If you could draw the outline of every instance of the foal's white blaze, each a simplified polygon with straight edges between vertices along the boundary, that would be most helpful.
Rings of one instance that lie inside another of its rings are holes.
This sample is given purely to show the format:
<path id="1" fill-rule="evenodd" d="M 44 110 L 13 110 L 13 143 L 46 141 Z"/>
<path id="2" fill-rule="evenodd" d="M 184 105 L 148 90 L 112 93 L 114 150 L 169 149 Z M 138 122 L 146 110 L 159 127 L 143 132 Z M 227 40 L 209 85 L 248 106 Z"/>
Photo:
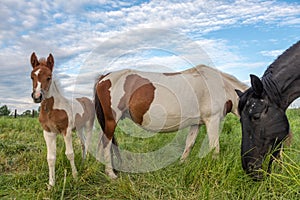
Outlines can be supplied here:
<path id="1" fill-rule="evenodd" d="M 35 98 L 39 98 L 41 91 L 41 82 L 37 81 L 37 86 L 38 87 L 34 88 L 34 96 Z M 38 77 L 39 72 L 40 74 L 40 69 L 39 69 L 35 72 L 33 73 Z"/>
<path id="2" fill-rule="evenodd" d="M 37 77 L 40 71 L 40 69 L 39 69 L 35 72 L 34 73 Z"/>
<path id="3" fill-rule="evenodd" d="M 37 83 L 37 87 L 35 89 L 34 96 L 35 98 L 39 98 L 41 94 L 41 82 L 38 81 Z"/>

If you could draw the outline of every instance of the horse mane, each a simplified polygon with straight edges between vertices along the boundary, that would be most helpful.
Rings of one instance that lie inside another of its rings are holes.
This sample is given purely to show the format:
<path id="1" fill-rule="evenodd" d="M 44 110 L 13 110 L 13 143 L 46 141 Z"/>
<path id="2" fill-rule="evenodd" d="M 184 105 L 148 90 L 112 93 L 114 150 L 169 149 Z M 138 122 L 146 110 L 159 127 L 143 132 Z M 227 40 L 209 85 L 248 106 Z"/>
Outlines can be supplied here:
<path id="1" fill-rule="evenodd" d="M 273 101 L 280 106 L 282 102 L 282 92 L 283 88 L 287 87 L 286 83 L 289 83 L 289 81 L 279 83 L 280 79 L 285 80 L 287 75 L 286 74 L 289 76 L 297 73 L 299 64 L 300 64 L 299 60 L 300 52 L 300 40 L 286 50 L 279 56 L 277 58 L 267 69 L 263 75 L 261 79 L 264 87 L 264 89 L 268 96 L 271 97 L 272 101 Z"/>
<path id="2" fill-rule="evenodd" d="M 61 86 L 61 84 L 59 80 L 55 78 L 52 80 L 52 83 L 57 91 L 58 91 L 61 95 L 63 91 L 64 93 L 64 90 Z"/>
<path id="3" fill-rule="evenodd" d="M 263 76 L 265 76 L 271 73 L 271 74 L 280 66 L 282 66 L 287 63 L 287 60 L 290 60 L 290 55 L 298 53 L 299 55 L 300 51 L 300 41 L 299 41 L 293 45 L 282 53 L 282 54 L 278 56 L 272 64 L 268 67 Z"/>

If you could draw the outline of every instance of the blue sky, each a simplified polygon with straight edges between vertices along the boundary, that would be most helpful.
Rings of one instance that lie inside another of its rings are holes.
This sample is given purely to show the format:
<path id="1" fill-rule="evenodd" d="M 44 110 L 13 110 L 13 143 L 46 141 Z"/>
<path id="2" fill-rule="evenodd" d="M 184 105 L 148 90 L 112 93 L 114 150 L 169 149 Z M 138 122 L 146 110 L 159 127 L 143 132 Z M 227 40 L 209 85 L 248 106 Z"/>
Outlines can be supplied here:
<path id="1" fill-rule="evenodd" d="M 209 64 L 225 72 L 232 74 L 242 81 L 248 82 L 250 73 L 261 76 L 269 64 L 286 49 L 300 39 L 300 4 L 298 0 L 212 0 L 182 1 L 173 0 L 133 1 L 98 0 L 86 1 L 69 0 L 38 1 L 1 0 L 0 5 L 0 66 L 1 70 L 0 81 L 0 105 L 8 105 L 10 109 L 18 109 L 20 114 L 27 109 L 37 108 L 39 105 L 33 104 L 30 96 L 32 88 L 30 77 L 31 66 L 29 60 L 31 54 L 34 50 L 39 57 L 45 57 L 51 52 L 55 59 L 55 75 L 60 82 L 66 96 L 71 98 L 74 94 L 91 96 L 91 88 L 96 75 L 106 71 L 129 67 L 156 71 L 160 66 L 164 70 L 181 70 L 193 64 Z M 200 57 L 206 54 L 210 61 Z M 93 62 L 98 67 L 91 67 Z M 73 84 L 76 83 L 76 93 Z"/>

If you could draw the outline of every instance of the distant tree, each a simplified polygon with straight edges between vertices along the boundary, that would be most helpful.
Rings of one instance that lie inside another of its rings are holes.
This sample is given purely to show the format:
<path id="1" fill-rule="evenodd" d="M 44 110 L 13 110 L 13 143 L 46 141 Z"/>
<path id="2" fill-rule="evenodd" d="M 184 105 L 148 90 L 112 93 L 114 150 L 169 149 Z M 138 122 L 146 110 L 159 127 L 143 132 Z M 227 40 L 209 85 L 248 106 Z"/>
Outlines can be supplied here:
<path id="1" fill-rule="evenodd" d="M 27 110 L 23 112 L 22 115 L 23 116 L 31 116 L 32 114 L 31 110 Z"/>
<path id="2" fill-rule="evenodd" d="M 0 107 L 0 116 L 7 116 L 11 113 L 11 109 L 10 111 L 6 105 L 4 105 Z"/>

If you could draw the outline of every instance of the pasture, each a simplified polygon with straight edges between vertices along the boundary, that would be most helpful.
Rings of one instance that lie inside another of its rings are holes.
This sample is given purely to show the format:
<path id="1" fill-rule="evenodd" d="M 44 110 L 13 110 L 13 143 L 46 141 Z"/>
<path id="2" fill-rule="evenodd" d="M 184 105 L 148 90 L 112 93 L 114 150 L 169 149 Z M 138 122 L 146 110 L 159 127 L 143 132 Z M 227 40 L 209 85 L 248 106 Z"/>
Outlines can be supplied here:
<path id="1" fill-rule="evenodd" d="M 184 163 L 180 163 L 179 160 L 164 168 L 153 172 L 143 173 L 131 173 L 119 172 L 117 180 L 111 180 L 104 174 L 104 165 L 97 161 L 93 156 L 89 155 L 85 163 L 81 166 L 81 150 L 78 136 L 73 136 L 75 155 L 75 162 L 78 169 L 78 180 L 73 179 L 69 162 L 64 153 L 65 149 L 63 139 L 60 135 L 57 139 L 56 184 L 50 191 L 47 187 L 48 179 L 48 167 L 46 157 L 46 147 L 41 128 L 37 118 L 19 118 L 15 119 L 6 117 L 0 118 L 0 199 L 7 199 L 300 199 L 300 109 L 288 110 L 289 121 L 294 136 L 290 147 L 284 149 L 282 162 L 276 161 L 273 165 L 273 173 L 260 182 L 254 182 L 242 171 L 240 154 L 241 130 L 239 120 L 230 113 L 225 119 L 220 137 L 220 155 L 216 160 L 210 154 L 202 159 L 198 156 L 201 143 L 205 136 L 205 127 L 201 127 L 199 135 L 190 155 Z M 138 152 L 147 152 L 163 146 L 172 140 L 176 134 L 157 134 L 152 137 L 144 139 L 130 136 L 117 129 L 116 136 L 120 148 Z M 126 122 L 126 126 L 132 127 L 132 132 L 136 130 L 132 124 Z"/>

